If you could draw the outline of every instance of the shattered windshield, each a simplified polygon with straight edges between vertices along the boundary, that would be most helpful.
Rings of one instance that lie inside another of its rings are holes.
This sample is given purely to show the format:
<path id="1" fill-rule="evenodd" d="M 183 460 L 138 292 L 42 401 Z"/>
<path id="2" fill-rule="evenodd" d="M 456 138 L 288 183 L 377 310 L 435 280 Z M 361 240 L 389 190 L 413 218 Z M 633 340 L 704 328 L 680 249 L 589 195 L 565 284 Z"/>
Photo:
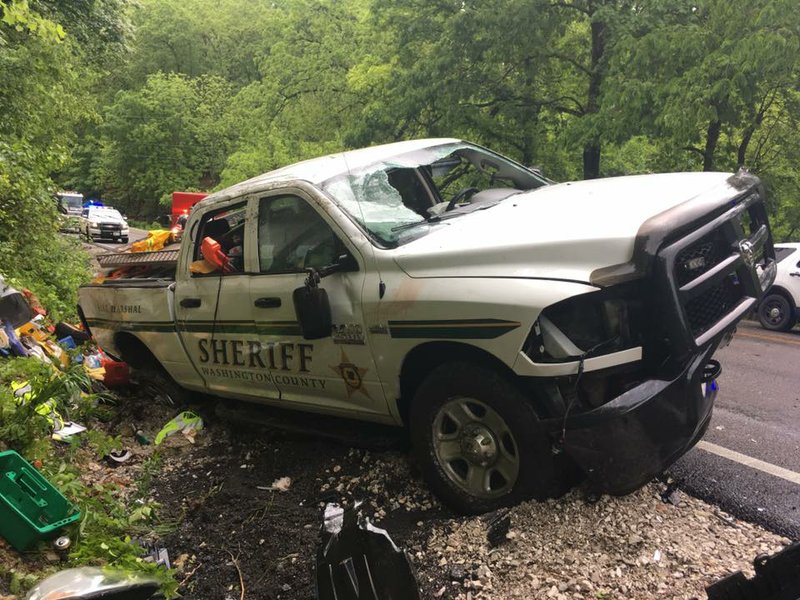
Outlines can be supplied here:
<path id="1" fill-rule="evenodd" d="M 491 206 L 516 193 L 545 185 L 546 181 L 529 170 L 503 157 L 471 144 L 451 143 L 415 151 L 331 178 L 322 184 L 323 188 L 351 218 L 368 231 L 375 241 L 384 246 L 395 247 L 425 234 L 432 223 Z"/>

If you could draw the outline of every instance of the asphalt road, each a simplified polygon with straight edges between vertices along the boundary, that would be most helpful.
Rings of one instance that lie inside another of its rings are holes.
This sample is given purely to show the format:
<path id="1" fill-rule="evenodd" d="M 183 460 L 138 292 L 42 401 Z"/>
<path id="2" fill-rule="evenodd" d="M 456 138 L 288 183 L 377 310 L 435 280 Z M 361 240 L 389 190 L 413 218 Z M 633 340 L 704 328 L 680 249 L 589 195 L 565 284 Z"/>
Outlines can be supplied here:
<path id="1" fill-rule="evenodd" d="M 147 231 L 145 230 L 129 227 L 129 239 L 128 244 L 124 244 L 107 241 L 100 241 L 92 242 L 92 245 L 99 247 L 105 251 L 114 252 L 120 252 L 127 248 L 129 244 L 144 238 L 147 237 Z"/>
<path id="2" fill-rule="evenodd" d="M 796 540 L 800 539 L 800 327 L 789 333 L 769 332 L 755 323 L 743 322 L 730 346 L 717 352 L 716 357 L 722 364 L 723 372 L 719 380 L 720 389 L 711 423 L 703 440 L 672 467 L 669 472 L 686 492 L 717 505 L 733 515 L 759 524 Z"/>

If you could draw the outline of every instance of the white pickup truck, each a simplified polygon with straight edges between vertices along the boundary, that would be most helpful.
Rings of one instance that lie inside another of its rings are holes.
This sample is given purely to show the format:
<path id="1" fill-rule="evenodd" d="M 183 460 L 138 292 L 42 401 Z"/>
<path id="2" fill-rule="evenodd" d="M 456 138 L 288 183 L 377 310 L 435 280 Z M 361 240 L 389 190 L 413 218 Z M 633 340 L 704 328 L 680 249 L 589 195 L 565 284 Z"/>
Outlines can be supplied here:
<path id="1" fill-rule="evenodd" d="M 487 149 L 452 138 L 403 142 L 314 159 L 276 170 L 208 196 L 191 213 L 180 251 L 105 257 L 112 277 L 79 289 L 79 313 L 102 348 L 138 368 L 158 369 L 184 390 L 406 427 L 429 486 L 449 505 L 463 512 L 480 512 L 529 497 L 542 498 L 562 491 L 565 474 L 580 470 L 595 490 L 619 495 L 635 490 L 672 463 L 702 436 L 710 419 L 720 367 L 711 357 L 772 283 L 775 275 L 774 251 L 758 179 L 748 174 L 694 173 L 635 176 L 558 184 Z"/>

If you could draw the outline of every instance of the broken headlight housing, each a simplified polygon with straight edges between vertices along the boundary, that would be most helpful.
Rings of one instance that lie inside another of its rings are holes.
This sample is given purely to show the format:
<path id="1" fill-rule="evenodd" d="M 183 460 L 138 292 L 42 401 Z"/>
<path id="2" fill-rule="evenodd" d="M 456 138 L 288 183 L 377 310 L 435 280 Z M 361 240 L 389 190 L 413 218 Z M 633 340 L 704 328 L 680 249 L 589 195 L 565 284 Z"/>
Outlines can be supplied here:
<path id="1" fill-rule="evenodd" d="M 522 350 L 535 362 L 565 362 L 618 351 L 641 345 L 642 296 L 637 285 L 623 285 L 571 297 L 545 308 L 536 321 Z"/>

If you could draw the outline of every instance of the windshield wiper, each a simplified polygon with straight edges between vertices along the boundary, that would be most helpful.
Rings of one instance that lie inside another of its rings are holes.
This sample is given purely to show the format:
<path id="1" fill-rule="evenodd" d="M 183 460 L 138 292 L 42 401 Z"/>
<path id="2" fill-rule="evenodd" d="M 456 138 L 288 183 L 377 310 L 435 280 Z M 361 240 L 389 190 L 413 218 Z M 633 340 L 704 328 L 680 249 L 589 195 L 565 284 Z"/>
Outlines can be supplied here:
<path id="1" fill-rule="evenodd" d="M 392 228 L 391 231 L 394 232 L 400 231 L 412 228 L 416 226 L 424 224 L 428 224 L 441 221 L 441 217 L 437 215 L 432 215 L 427 217 L 423 220 L 404 224 Z"/>

